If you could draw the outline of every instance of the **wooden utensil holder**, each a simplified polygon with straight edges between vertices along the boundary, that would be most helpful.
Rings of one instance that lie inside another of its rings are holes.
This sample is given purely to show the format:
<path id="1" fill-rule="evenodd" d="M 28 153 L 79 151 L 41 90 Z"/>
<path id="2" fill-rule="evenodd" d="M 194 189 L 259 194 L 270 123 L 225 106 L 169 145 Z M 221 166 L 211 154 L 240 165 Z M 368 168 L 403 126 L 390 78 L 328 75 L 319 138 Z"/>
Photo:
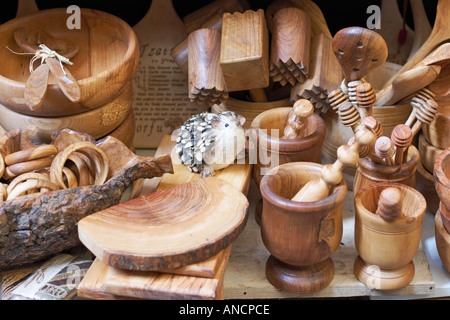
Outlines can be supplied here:
<path id="1" fill-rule="evenodd" d="M 404 184 L 414 188 L 416 187 L 416 181 L 415 177 L 416 173 L 416 168 L 420 161 L 419 151 L 413 145 L 408 148 L 407 162 L 399 165 L 390 165 L 378 164 L 367 158 L 363 158 L 359 161 L 356 172 L 353 187 L 353 191 L 356 195 L 360 191 L 372 185 L 384 182 Z"/>
<path id="2" fill-rule="evenodd" d="M 329 285 L 334 276 L 334 264 L 330 257 L 338 247 L 342 237 L 342 209 L 347 190 L 344 180 L 333 189 L 330 196 L 323 200 L 309 203 L 295 202 L 290 200 L 307 182 L 320 178 L 322 165 L 308 162 L 286 163 L 273 169 L 263 177 L 260 187 L 264 202 L 261 223 L 261 235 L 264 244 L 271 254 L 266 264 L 266 276 L 270 283 L 280 290 L 298 293 L 311 293 L 322 289 Z"/>
<path id="3" fill-rule="evenodd" d="M 355 245 L 358 255 L 354 264 L 354 272 L 359 281 L 371 288 L 379 290 L 390 290 L 399 289 L 409 284 L 415 273 L 413 259 L 416 254 L 420 243 L 423 220 L 427 205 L 424 197 L 416 190 L 408 186 L 389 182 L 370 186 L 356 193 L 355 200 L 355 226 L 354 237 Z M 375 214 L 381 192 L 388 187 L 394 187 L 400 190 L 402 197 L 402 212 L 403 216 L 391 222 L 386 222 L 379 215 Z"/>

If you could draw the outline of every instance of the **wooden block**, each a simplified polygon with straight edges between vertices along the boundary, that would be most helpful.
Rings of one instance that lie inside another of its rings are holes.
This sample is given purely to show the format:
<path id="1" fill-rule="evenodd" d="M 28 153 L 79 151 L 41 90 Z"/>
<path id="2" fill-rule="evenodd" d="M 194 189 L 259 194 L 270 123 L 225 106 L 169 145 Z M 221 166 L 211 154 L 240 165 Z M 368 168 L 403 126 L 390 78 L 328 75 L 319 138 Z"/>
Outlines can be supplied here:
<path id="1" fill-rule="evenodd" d="M 261 88 L 266 88 L 269 84 L 269 41 L 267 28 L 263 9 L 256 11 L 247 10 L 243 13 L 224 13 L 223 18 L 220 63 L 226 84 L 229 91 L 237 91 Z"/>

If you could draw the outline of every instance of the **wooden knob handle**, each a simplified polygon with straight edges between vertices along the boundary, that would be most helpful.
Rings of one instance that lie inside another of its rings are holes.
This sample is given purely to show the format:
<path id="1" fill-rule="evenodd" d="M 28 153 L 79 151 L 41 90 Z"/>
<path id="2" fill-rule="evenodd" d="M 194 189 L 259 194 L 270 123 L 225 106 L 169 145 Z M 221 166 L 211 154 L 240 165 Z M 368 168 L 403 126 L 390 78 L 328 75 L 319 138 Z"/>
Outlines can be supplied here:
<path id="1" fill-rule="evenodd" d="M 388 222 L 394 221 L 402 216 L 402 196 L 401 191 L 397 188 L 387 188 L 382 191 L 380 195 L 380 198 L 378 202 L 378 207 L 375 213 L 380 216 L 384 220 Z"/>

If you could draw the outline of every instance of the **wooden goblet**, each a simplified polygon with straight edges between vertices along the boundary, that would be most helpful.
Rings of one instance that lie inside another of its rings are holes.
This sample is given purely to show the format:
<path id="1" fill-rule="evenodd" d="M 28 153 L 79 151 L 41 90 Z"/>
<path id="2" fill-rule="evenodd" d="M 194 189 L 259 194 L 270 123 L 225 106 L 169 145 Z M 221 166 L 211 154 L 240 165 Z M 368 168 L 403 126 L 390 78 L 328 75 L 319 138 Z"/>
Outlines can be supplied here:
<path id="1" fill-rule="evenodd" d="M 293 139 L 282 139 L 287 115 L 293 109 L 288 107 L 286 108 L 277 108 L 266 111 L 257 116 L 251 124 L 252 134 L 255 134 L 253 141 L 256 143 L 258 158 L 253 169 L 253 177 L 258 187 L 264 174 L 271 168 L 285 163 L 305 161 L 308 162 L 321 163 L 322 151 L 322 144 L 325 139 L 327 133 L 324 121 L 319 115 L 314 114 L 307 119 L 306 131 L 303 138 Z M 262 201 L 257 205 L 256 214 L 256 222 L 260 222 Z M 276 156 L 275 152 L 278 152 L 278 163 L 271 163 L 272 157 Z M 274 134 L 278 132 L 278 137 Z"/>
<path id="2" fill-rule="evenodd" d="M 311 293 L 322 289 L 329 285 L 334 277 L 334 264 L 330 256 L 338 247 L 342 237 L 342 212 L 343 202 L 347 192 L 347 188 L 344 180 L 333 188 L 330 196 L 323 200 L 314 202 L 295 202 L 290 200 L 307 182 L 321 178 L 322 164 L 307 162 L 296 162 L 284 164 L 272 169 L 263 177 L 260 187 L 263 198 L 263 209 L 261 221 L 261 235 L 264 244 L 271 254 L 266 264 L 266 275 L 269 282 L 277 288 L 288 292 L 303 293 Z"/>
<path id="3" fill-rule="evenodd" d="M 423 219 L 427 207 L 425 199 L 420 192 L 404 184 L 388 183 L 379 183 L 358 192 L 355 197 L 355 245 L 358 255 L 354 264 L 354 272 L 359 281 L 371 288 L 379 290 L 392 290 L 401 288 L 409 284 L 415 273 L 415 268 L 412 260 L 416 254 L 420 243 Z M 391 222 L 384 221 L 376 212 L 380 196 L 383 190 L 394 186 L 401 191 L 401 205 L 402 211 L 400 217 Z"/>

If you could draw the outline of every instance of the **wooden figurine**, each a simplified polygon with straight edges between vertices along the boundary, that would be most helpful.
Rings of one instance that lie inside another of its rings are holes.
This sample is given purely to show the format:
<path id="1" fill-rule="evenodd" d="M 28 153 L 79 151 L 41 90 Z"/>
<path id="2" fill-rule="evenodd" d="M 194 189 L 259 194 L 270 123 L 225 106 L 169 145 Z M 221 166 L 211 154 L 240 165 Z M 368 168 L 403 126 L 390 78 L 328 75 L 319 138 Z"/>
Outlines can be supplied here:
<path id="1" fill-rule="evenodd" d="M 342 206 L 347 190 L 344 180 L 332 188 L 331 194 L 322 201 L 311 203 L 294 202 L 290 200 L 299 189 L 309 181 L 321 178 L 322 164 L 303 162 L 296 162 L 281 165 L 271 170 L 263 177 L 260 187 L 263 200 L 263 209 L 261 221 L 261 236 L 264 244 L 271 255 L 266 263 L 266 276 L 269 282 L 277 288 L 285 291 L 299 293 L 309 293 L 318 291 L 329 285 L 334 276 L 334 264 L 330 256 L 339 246 L 342 236 Z"/>
<path id="2" fill-rule="evenodd" d="M 314 202 L 322 200 L 328 197 L 331 187 L 340 183 L 343 179 L 342 172 L 344 166 L 353 166 L 357 164 L 359 159 L 359 154 L 361 146 L 369 146 L 375 143 L 376 135 L 373 131 L 361 125 L 355 132 L 355 141 L 350 145 L 345 145 L 340 147 L 337 152 L 338 159 L 332 164 L 324 165 L 320 179 L 310 181 L 302 187 L 302 188 L 292 199 L 292 201 L 301 202 Z"/>
<path id="3" fill-rule="evenodd" d="M 256 11 L 248 10 L 243 13 L 224 13 L 222 25 L 222 35 L 220 51 L 220 64 L 227 88 L 230 92 L 266 88 L 269 84 L 269 41 L 267 28 L 263 9 Z"/>
<path id="4" fill-rule="evenodd" d="M 210 107 L 215 104 L 219 104 L 223 101 L 228 98 L 228 92 L 219 63 L 220 56 L 221 30 L 213 29 L 203 28 L 192 32 L 188 37 L 189 83 L 189 97 L 192 102 Z"/>
<path id="5" fill-rule="evenodd" d="M 280 9 L 275 13 L 273 20 L 271 50 L 270 59 L 270 75 L 274 81 L 278 82 L 283 86 L 288 83 L 293 86 L 297 83 L 303 83 L 308 76 L 308 71 L 310 56 L 311 30 L 311 24 L 309 16 L 303 11 L 294 7 Z"/>
<path id="6" fill-rule="evenodd" d="M 354 272 L 357 279 L 370 288 L 378 290 L 395 290 L 408 285 L 413 278 L 415 273 L 413 259 L 417 252 L 421 240 L 422 226 L 427 204 L 422 194 L 413 188 L 402 184 L 390 183 L 378 183 L 358 192 L 355 197 L 355 229 L 354 233 L 355 245 L 358 255 L 354 264 Z M 390 188 L 397 188 L 396 192 L 392 193 Z M 377 210 L 381 215 L 376 214 Z"/>

